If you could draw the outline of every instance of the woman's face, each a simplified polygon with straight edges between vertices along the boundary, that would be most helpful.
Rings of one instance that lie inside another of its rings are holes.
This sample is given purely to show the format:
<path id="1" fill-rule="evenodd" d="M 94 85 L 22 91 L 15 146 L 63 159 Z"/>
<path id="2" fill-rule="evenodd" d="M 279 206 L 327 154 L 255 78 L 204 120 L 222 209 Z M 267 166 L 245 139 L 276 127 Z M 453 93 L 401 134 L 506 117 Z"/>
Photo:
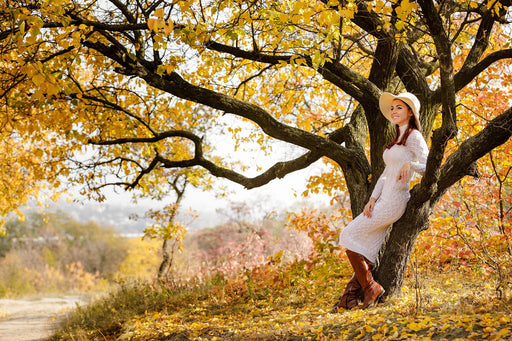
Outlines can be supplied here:
<path id="1" fill-rule="evenodd" d="M 391 118 L 394 124 L 401 126 L 408 124 L 409 120 L 413 115 L 412 111 L 402 100 L 396 99 L 392 102 L 391 109 Z"/>

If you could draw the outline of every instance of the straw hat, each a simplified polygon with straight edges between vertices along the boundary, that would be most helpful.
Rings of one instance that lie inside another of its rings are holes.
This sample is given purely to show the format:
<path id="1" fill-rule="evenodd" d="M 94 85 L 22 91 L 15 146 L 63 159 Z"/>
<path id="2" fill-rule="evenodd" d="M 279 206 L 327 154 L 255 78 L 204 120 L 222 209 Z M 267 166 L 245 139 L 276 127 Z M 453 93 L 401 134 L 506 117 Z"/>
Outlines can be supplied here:
<path id="1" fill-rule="evenodd" d="M 413 94 L 408 92 L 404 92 L 400 94 L 396 95 L 384 92 L 380 97 L 379 102 L 380 109 L 382 113 L 389 121 L 393 122 L 391 118 L 391 109 L 392 103 L 395 99 L 399 99 L 408 105 L 411 109 L 414 115 L 416 124 L 419 130 L 421 130 L 421 125 L 419 119 L 420 103 L 417 97 Z"/>

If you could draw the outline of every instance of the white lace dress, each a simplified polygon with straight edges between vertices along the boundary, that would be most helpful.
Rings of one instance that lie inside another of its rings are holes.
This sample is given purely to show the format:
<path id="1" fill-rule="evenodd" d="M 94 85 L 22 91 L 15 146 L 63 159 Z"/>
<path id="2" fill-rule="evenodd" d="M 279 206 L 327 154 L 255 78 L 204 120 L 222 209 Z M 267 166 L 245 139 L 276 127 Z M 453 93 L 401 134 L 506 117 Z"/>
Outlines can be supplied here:
<path id="1" fill-rule="evenodd" d="M 397 181 L 398 172 L 405 163 L 411 161 L 411 169 L 421 175 L 424 174 L 428 152 L 428 147 L 421 133 L 417 130 L 413 130 L 410 134 L 405 145 L 395 145 L 383 152 L 383 159 L 386 166 L 375 186 L 372 196 L 376 200 L 371 219 L 362 214 L 358 215 L 355 219 L 342 229 L 339 239 L 339 244 L 345 248 L 363 255 L 370 261 L 374 263 L 387 233 L 389 226 L 400 218 L 405 211 L 410 196 L 409 192 L 410 182 L 414 173 L 410 171 L 410 177 L 405 184 L 401 181 Z M 407 126 L 401 126 L 400 131 L 401 137 Z"/>

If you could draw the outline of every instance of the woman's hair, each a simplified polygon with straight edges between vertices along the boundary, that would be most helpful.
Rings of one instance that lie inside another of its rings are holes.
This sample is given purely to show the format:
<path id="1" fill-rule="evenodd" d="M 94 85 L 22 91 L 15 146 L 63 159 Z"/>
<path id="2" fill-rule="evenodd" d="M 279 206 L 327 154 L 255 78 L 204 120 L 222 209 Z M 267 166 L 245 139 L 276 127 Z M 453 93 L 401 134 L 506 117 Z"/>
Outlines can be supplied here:
<path id="1" fill-rule="evenodd" d="M 400 133 L 399 126 L 395 124 L 395 129 L 396 133 L 395 137 L 392 142 L 389 143 L 386 147 L 386 149 L 392 148 L 391 147 L 396 144 L 399 145 L 405 145 L 408 138 L 410 134 L 414 129 L 419 130 L 417 126 L 414 114 L 409 118 L 409 121 L 408 126 L 404 133 L 402 137 L 399 142 Z M 412 110 L 408 104 L 404 102 L 407 107 L 412 111 Z"/>

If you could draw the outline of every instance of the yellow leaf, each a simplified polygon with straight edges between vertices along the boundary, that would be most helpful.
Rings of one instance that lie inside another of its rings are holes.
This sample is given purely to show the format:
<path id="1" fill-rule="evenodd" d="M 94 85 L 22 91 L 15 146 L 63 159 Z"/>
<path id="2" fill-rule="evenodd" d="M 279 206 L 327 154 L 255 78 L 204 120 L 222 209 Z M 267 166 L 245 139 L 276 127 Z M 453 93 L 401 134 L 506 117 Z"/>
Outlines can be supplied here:
<path id="1" fill-rule="evenodd" d="M 422 325 L 418 323 L 412 322 L 407 325 L 408 328 L 414 331 L 418 331 L 422 329 Z"/>
<path id="2" fill-rule="evenodd" d="M 148 28 L 152 31 L 155 31 L 156 19 L 148 19 L 147 24 L 148 24 Z"/>
<path id="3" fill-rule="evenodd" d="M 509 317 L 505 316 L 501 316 L 498 321 L 501 323 L 499 324 L 506 324 L 510 322 L 512 320 Z"/>
<path id="4" fill-rule="evenodd" d="M 297 1 L 295 2 L 294 2 L 293 6 L 293 10 L 296 12 L 298 12 L 305 7 L 305 4 L 303 2 Z"/>
<path id="5" fill-rule="evenodd" d="M 165 26 L 164 24 L 164 32 L 167 36 L 168 35 L 172 32 L 174 28 L 174 24 L 172 20 L 169 20 L 166 24 Z"/>
<path id="6" fill-rule="evenodd" d="M 45 81 L 45 77 L 39 73 L 32 78 L 32 80 L 36 86 L 41 86 Z"/>
<path id="7" fill-rule="evenodd" d="M 501 337 L 500 338 L 506 335 L 510 334 L 510 330 L 508 328 L 504 328 L 500 330 L 497 334 L 497 336 Z"/>
<path id="8" fill-rule="evenodd" d="M 160 9 L 157 9 L 154 13 L 155 16 L 159 18 L 163 18 L 164 14 L 164 12 L 163 8 L 158 8 Z"/>
<path id="9" fill-rule="evenodd" d="M 313 66 L 315 69 L 319 67 L 322 61 L 322 58 L 319 51 L 317 50 L 312 57 L 312 60 Z"/>

